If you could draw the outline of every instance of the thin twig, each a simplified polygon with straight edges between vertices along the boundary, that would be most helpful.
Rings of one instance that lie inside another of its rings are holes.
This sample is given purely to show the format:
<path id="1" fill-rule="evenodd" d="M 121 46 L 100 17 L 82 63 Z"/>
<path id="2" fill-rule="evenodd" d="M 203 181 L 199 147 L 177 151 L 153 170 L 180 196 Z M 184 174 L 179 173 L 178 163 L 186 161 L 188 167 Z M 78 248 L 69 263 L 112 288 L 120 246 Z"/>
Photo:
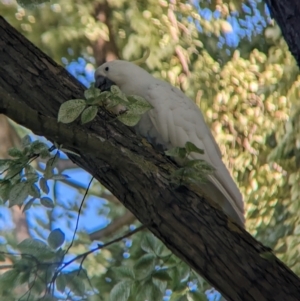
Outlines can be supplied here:
<path id="1" fill-rule="evenodd" d="M 77 217 L 75 229 L 73 235 L 72 240 L 69 246 L 65 252 L 66 255 L 72 246 L 73 245 L 76 234 L 78 228 L 79 220 L 81 212 L 83 205 L 84 202 L 89 190 L 91 184 L 94 179 L 94 177 L 92 177 L 88 185 L 82 200 L 79 208 Z"/>
<path id="2" fill-rule="evenodd" d="M 93 249 L 90 250 L 75 257 L 69 261 L 63 264 L 63 266 L 57 271 L 57 275 L 60 272 L 67 266 L 81 258 L 85 258 L 89 255 L 103 248 L 107 247 L 128 237 L 148 227 L 150 225 L 143 225 L 139 227 L 132 231 L 130 231 L 123 235 L 105 244 L 101 245 L 99 245 Z"/>

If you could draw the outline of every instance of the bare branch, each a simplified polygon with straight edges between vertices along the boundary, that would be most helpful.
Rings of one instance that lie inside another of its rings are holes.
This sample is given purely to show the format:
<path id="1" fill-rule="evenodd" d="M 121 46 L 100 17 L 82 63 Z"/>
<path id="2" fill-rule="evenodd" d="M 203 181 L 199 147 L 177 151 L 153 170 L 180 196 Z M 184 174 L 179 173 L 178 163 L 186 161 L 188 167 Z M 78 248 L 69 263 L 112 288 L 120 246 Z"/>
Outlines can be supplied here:
<path id="1" fill-rule="evenodd" d="M 106 227 L 105 228 L 91 233 L 89 236 L 91 240 L 102 240 L 102 239 L 107 237 L 112 236 L 119 230 L 123 227 L 129 225 L 135 221 L 136 219 L 134 215 L 131 212 L 127 211 L 124 215 L 120 217 L 113 220 L 111 224 L 110 224 Z"/>

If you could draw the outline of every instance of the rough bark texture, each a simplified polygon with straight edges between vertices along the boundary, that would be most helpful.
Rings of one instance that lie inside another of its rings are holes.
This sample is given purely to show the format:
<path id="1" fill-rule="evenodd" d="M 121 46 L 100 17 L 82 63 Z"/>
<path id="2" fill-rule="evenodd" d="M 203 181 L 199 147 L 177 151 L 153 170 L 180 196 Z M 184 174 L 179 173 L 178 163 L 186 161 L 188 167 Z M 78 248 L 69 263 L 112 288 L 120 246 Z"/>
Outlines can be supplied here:
<path id="1" fill-rule="evenodd" d="M 300 14 L 300 1 L 290 0 L 281 1 L 279 0 L 264 0 L 269 7 L 272 18 L 274 18 L 281 29 L 283 35 L 289 47 L 289 49 L 295 58 L 297 62 L 298 66 L 300 66 L 300 22 L 299 18 Z"/>
<path id="2" fill-rule="evenodd" d="M 300 279 L 275 257 L 266 259 L 267 249 L 244 230 L 229 221 L 221 211 L 214 207 L 211 201 L 197 195 L 192 191 L 184 187 L 177 189 L 169 184 L 168 175 L 177 167 L 162 155 L 155 152 L 147 143 L 136 137 L 132 130 L 113 119 L 101 109 L 96 119 L 88 125 L 84 126 L 74 123 L 68 125 L 56 123 L 57 112 L 61 103 L 70 99 L 83 97 L 83 86 L 79 83 L 61 67 L 34 46 L 8 24 L 5 20 L 0 18 L 0 112 L 52 141 L 63 143 L 65 147 L 76 151 L 81 157 L 70 157 L 74 162 L 92 174 L 104 185 L 144 224 L 176 254 L 218 289 L 228 300 L 237 301 L 280 301 L 285 300 L 300 301 Z"/>

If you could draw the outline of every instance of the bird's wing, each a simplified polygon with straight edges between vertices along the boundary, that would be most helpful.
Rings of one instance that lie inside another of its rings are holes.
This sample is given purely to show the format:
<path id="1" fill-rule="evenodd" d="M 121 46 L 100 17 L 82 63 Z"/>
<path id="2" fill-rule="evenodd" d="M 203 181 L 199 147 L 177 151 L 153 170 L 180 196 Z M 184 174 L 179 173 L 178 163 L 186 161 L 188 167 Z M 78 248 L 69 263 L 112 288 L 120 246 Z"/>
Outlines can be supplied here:
<path id="1" fill-rule="evenodd" d="M 214 174 L 210 176 L 210 180 L 226 198 L 227 204 L 221 203 L 224 210 L 230 204 L 238 216 L 242 224 L 244 223 L 244 214 L 243 216 L 244 205 L 242 196 L 239 190 L 222 160 L 220 150 L 210 130 L 206 124 L 203 116 L 200 110 L 194 102 L 178 89 L 165 82 L 157 80 L 153 84 L 149 85 L 143 96 L 147 100 L 155 107 L 149 111 L 146 118 L 148 123 L 152 121 L 152 134 L 155 135 L 159 134 L 159 140 L 165 144 L 166 148 L 175 147 L 183 147 L 187 141 L 191 142 L 204 151 L 203 155 L 195 153 L 190 154 L 192 159 L 203 159 L 213 166 L 216 170 Z"/>

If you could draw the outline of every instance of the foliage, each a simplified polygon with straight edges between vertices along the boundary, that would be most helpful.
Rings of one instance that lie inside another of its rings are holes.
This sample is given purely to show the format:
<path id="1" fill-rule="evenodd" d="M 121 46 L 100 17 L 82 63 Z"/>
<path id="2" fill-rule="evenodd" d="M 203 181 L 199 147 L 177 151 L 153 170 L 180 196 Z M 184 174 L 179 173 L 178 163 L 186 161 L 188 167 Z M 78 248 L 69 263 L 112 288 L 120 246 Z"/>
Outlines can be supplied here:
<path id="1" fill-rule="evenodd" d="M 112 109 L 118 106 L 122 106 L 124 109 L 117 118 L 123 123 L 129 126 L 133 126 L 137 124 L 143 114 L 153 107 L 150 104 L 140 96 L 130 95 L 132 96 L 126 96 L 117 86 L 113 85 L 110 92 L 106 91 L 101 92 L 98 88 L 91 87 L 85 91 L 86 100 L 80 99 L 72 99 L 62 104 L 58 113 L 58 122 L 69 123 L 74 121 L 81 113 L 81 120 L 82 124 L 92 121 L 97 116 L 98 106 L 103 106 L 108 109 Z"/>
<path id="2" fill-rule="evenodd" d="M 191 160 L 189 156 L 192 153 L 204 154 L 204 151 L 196 146 L 190 142 L 186 142 L 185 147 L 177 147 L 169 150 L 165 152 L 165 154 L 172 157 L 177 161 L 181 163 L 182 167 L 178 168 L 171 176 L 171 180 L 178 184 L 189 184 L 194 183 L 194 184 L 206 181 L 208 175 L 214 171 L 214 168 L 205 161 L 200 159 Z"/>
<path id="3" fill-rule="evenodd" d="M 244 195 L 246 206 L 246 229 L 265 245 L 271 247 L 282 260 L 300 276 L 298 255 L 299 233 L 298 210 L 300 206 L 299 173 L 299 121 L 300 108 L 298 103 L 300 80 L 298 68 L 283 39 L 277 26 L 270 22 L 262 1 L 201 1 L 111 0 L 107 1 L 111 12 L 110 27 L 105 23 L 97 22 L 94 17 L 94 2 L 63 0 L 40 5 L 35 9 L 26 10 L 8 1 L 0 1 L 0 10 L 9 21 L 35 44 L 57 61 L 67 64 L 79 57 L 86 59 L 86 69 L 93 70 L 94 66 L 93 52 L 96 41 L 101 38 L 107 40 L 111 31 L 123 59 L 134 60 L 142 56 L 146 48 L 150 48 L 150 55 L 144 67 L 155 76 L 166 80 L 179 87 L 200 106 L 220 146 L 226 163 Z M 171 254 L 151 235 L 140 232 L 129 239 L 102 249 L 84 260 L 84 265 L 93 288 L 99 291 L 103 300 L 122 298 L 132 300 L 134 295 L 161 296 L 165 288 L 172 290 L 171 300 L 203 300 L 203 294 L 208 287 L 205 282 Z M 33 196 L 41 193 L 42 197 L 36 197 L 45 206 L 59 208 L 59 196 L 50 204 L 47 198 L 50 190 L 49 179 L 61 175 L 50 173 L 50 167 L 43 173 L 33 171 L 29 163 L 38 152 L 39 144 L 34 152 L 31 145 L 24 154 L 24 149 L 9 151 L 12 159 L 0 161 L 0 169 L 7 172 L 1 182 L 1 198 L 5 201 L 10 196 L 11 185 L 19 184 L 12 194 L 15 204 L 25 204 L 24 211 L 34 203 Z M 88 90 L 84 100 L 80 100 L 71 121 L 80 115 L 83 122 L 92 120 L 96 116 L 98 103 L 94 98 L 92 90 Z M 100 208 L 98 214 L 113 221 L 124 214 L 124 208 L 110 201 Z M 82 229 L 77 234 L 70 252 L 76 255 L 84 252 L 91 246 Z M 61 292 L 72 287 L 70 294 L 78 294 L 73 289 L 82 291 L 82 284 L 68 284 L 63 274 L 56 279 L 57 290 Z M 10 289 L 18 284 L 18 270 L 13 269 L 1 280 L 11 283 Z M 72 205 L 64 204 L 60 206 L 68 216 L 79 211 L 74 199 Z M 102 196 L 105 190 L 96 183 L 90 190 L 91 195 Z M 7 244 L 16 249 L 16 242 L 6 233 Z M 38 220 L 38 227 L 52 229 Z M 177 149 L 175 153 L 186 156 L 186 151 Z M 57 156 L 46 153 L 48 162 Z M 89 285 L 85 282 L 84 290 L 90 292 Z M 114 100 L 108 106 L 120 104 Z M 86 299 L 92 300 L 93 291 Z M 128 114 L 117 116 L 122 120 Z M 49 148 L 43 147 L 44 156 Z M 83 187 L 77 185 L 81 194 Z M 3 246 L 4 253 L 10 251 Z M 13 179 L 8 178 L 18 172 Z M 102 94 L 105 99 L 109 94 Z"/>
<path id="4" fill-rule="evenodd" d="M 10 207 L 15 205 L 22 206 L 25 201 L 29 197 L 31 197 L 25 205 L 23 210 L 28 210 L 36 199 L 40 199 L 40 202 L 46 207 L 51 208 L 55 206 L 50 197 L 42 197 L 42 194 L 48 194 L 49 192 L 48 180 L 52 179 L 55 180 L 61 178 L 65 179 L 68 175 L 58 175 L 53 173 L 54 166 L 60 156 L 59 150 L 51 157 L 51 153 L 55 148 L 50 148 L 44 143 L 38 140 L 31 142 L 31 138 L 29 136 L 25 136 L 22 140 L 22 149 L 14 148 L 10 149 L 8 153 L 13 159 L 4 159 L 0 160 L 1 175 L 5 173 L 4 177 L 0 181 L 0 200 L 4 203 L 9 200 L 9 205 Z M 31 165 L 32 161 L 39 157 L 43 159 L 47 159 L 45 168 L 42 173 L 37 172 Z"/>

